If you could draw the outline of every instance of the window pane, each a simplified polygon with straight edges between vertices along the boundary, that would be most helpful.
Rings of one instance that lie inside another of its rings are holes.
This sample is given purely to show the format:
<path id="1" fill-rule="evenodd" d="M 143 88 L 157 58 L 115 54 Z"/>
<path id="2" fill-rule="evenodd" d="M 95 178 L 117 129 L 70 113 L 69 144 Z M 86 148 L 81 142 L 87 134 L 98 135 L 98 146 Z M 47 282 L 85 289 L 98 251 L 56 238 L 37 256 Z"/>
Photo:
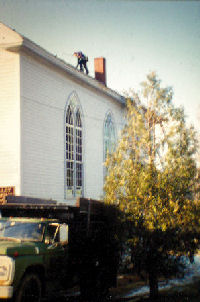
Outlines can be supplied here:
<path id="1" fill-rule="evenodd" d="M 81 160 L 82 162 L 82 130 L 76 129 L 76 160 L 80 162 Z"/>
<path id="2" fill-rule="evenodd" d="M 77 195 L 81 195 L 82 193 L 82 124 L 81 119 L 80 112 L 81 111 L 77 110 L 76 115 L 76 193 Z"/>
<path id="3" fill-rule="evenodd" d="M 73 181 L 74 167 L 74 163 L 69 161 L 66 163 L 67 167 L 67 172 L 66 170 L 67 178 L 67 186 L 71 188 L 73 187 Z"/>
<path id="4" fill-rule="evenodd" d="M 74 140 L 73 135 L 74 131 L 73 126 L 69 125 L 66 128 L 66 159 L 74 159 L 74 143 L 73 145 Z"/>
<path id="5" fill-rule="evenodd" d="M 74 157 L 74 124 L 73 115 L 70 105 L 67 110 L 66 117 L 66 177 L 67 187 L 67 191 L 70 192 L 70 195 L 73 195 L 74 189 L 73 190 L 74 182 L 74 161 L 73 163 Z"/>
<path id="6" fill-rule="evenodd" d="M 77 163 L 76 166 L 76 180 L 77 188 L 80 188 L 82 185 L 82 163 Z"/>
<path id="7" fill-rule="evenodd" d="M 73 123 L 73 116 L 72 111 L 70 105 L 67 110 L 66 119 L 66 124 L 68 124 L 73 125 L 74 121 Z"/>
<path id="8" fill-rule="evenodd" d="M 76 126 L 81 128 L 82 126 L 80 114 L 80 112 L 81 111 L 77 110 L 76 115 Z"/>

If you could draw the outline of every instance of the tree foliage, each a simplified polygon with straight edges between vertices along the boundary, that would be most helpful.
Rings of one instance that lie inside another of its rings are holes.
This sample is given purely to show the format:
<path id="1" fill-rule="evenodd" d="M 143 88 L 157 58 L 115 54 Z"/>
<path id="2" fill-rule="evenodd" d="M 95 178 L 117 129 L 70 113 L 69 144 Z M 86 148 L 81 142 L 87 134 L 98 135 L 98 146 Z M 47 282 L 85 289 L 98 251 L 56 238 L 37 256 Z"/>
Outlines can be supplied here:
<path id="1" fill-rule="evenodd" d="M 195 184 L 196 167 L 194 156 L 197 147 L 194 128 L 187 126 L 183 109 L 175 107 L 172 102 L 173 93 L 171 88 L 161 88 L 161 82 L 154 73 L 147 75 L 147 79 L 142 85 L 142 91 L 141 95 L 134 93 L 127 99 L 127 121 L 116 149 L 108 158 L 106 162 L 107 170 L 107 175 L 105 183 L 105 202 L 116 205 L 126 216 L 126 224 L 128 232 L 128 242 L 132 252 L 132 259 L 138 272 L 144 271 L 149 275 L 150 295 L 155 297 L 158 293 L 158 279 L 159 273 L 166 276 L 180 268 L 182 254 L 191 258 L 198 248 L 199 240 L 199 217 L 200 210 L 199 201 L 195 201 L 193 193 Z"/>

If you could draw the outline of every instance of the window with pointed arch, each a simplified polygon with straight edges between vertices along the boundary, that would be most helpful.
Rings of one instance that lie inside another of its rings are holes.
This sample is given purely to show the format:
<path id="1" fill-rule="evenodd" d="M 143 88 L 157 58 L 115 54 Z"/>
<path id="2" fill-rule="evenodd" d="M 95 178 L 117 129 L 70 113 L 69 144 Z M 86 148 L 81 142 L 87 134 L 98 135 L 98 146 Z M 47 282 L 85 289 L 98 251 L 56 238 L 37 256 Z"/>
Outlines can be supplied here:
<path id="1" fill-rule="evenodd" d="M 83 167 L 82 144 L 82 123 L 80 111 L 79 109 L 73 110 L 72 106 L 69 105 L 66 112 L 66 180 L 67 196 L 73 197 L 78 196 L 82 196 L 83 178 Z"/>
<path id="2" fill-rule="evenodd" d="M 104 162 L 106 159 L 108 154 L 110 154 L 114 149 L 116 141 L 115 133 L 115 129 L 111 113 L 107 114 L 104 125 Z"/>

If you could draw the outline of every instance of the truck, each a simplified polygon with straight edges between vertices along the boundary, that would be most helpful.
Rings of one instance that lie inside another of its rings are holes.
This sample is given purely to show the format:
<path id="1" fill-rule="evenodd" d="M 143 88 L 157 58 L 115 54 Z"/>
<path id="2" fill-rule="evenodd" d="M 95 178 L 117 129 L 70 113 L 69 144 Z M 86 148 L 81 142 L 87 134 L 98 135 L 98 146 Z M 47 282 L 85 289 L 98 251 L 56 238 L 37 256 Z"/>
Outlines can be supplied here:
<path id="1" fill-rule="evenodd" d="M 60 204 L 55 201 L 47 201 L 35 198 L 29 198 L 21 196 L 7 196 L 6 202 L 0 205 L 0 299 L 11 299 L 16 302 L 39 302 L 44 297 L 52 297 L 67 293 L 71 290 L 75 293 L 80 293 L 80 297 L 85 301 L 102 301 L 108 294 L 109 288 L 115 286 L 116 282 L 118 262 L 117 244 L 114 223 L 116 216 L 115 210 L 111 209 L 102 202 L 82 198 L 78 199 L 76 206 L 69 206 L 65 204 Z"/>

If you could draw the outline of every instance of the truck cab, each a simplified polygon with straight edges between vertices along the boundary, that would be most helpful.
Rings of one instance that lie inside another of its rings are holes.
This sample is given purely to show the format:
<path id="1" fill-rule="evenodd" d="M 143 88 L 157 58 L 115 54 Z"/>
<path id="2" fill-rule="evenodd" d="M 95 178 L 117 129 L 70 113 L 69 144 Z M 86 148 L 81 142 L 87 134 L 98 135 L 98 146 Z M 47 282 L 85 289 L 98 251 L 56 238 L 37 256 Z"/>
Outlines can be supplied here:
<path id="1" fill-rule="evenodd" d="M 0 221 L 0 299 L 7 299 L 15 296 L 16 301 L 28 301 L 34 295 L 40 297 L 42 293 L 47 287 L 57 289 L 61 287 L 61 282 L 66 278 L 67 266 L 68 230 L 68 225 L 53 219 L 42 219 L 24 218 L 1 218 Z"/>

